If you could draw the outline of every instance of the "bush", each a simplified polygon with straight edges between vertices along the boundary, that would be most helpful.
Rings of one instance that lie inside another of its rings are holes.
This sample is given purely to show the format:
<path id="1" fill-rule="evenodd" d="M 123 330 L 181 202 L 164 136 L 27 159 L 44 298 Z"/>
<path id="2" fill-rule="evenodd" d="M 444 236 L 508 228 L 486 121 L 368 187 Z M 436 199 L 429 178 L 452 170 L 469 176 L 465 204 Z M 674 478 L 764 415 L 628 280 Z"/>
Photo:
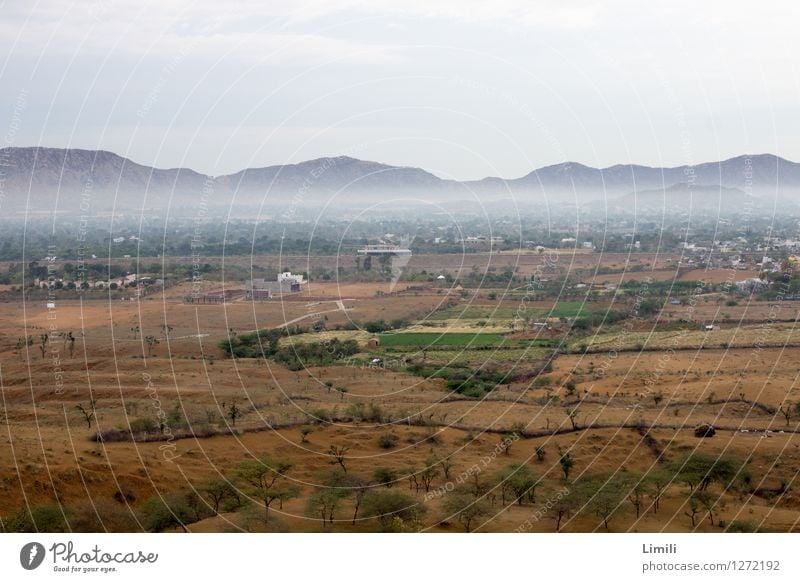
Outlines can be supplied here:
<path id="1" fill-rule="evenodd" d="M 379 523 L 382 531 L 403 531 L 407 529 L 418 529 L 418 524 L 427 509 L 410 495 L 398 491 L 380 490 L 373 490 L 368 493 L 363 501 L 364 515 L 376 519 Z"/>
<path id="2" fill-rule="evenodd" d="M 138 418 L 130 421 L 129 426 L 130 432 L 134 434 L 139 433 L 149 433 L 158 431 L 158 423 L 152 418 L 146 417 L 144 418 Z"/>
<path id="3" fill-rule="evenodd" d="M 398 477 L 396 472 L 392 469 L 385 467 L 378 467 L 373 473 L 373 478 L 377 484 L 383 485 L 389 488 L 397 481 Z"/>
<path id="4" fill-rule="evenodd" d="M 748 520 L 734 520 L 723 530 L 728 533 L 760 533 L 764 531 L 758 523 Z"/>
<path id="5" fill-rule="evenodd" d="M 20 509 L 4 520 L 5 531 L 12 533 L 61 533 L 70 531 L 66 516 L 67 512 L 65 508 L 54 504 L 32 506 Z"/>
<path id="6" fill-rule="evenodd" d="M 102 532 L 132 532 L 141 529 L 131 508 L 112 501 L 99 499 L 89 501 L 83 501 L 77 504 L 70 512 L 69 521 L 70 527 L 73 532 L 93 533 Z"/>
<path id="7" fill-rule="evenodd" d="M 398 439 L 397 435 L 393 433 L 385 433 L 379 436 L 378 441 L 379 446 L 384 449 L 389 449 L 393 448 L 397 445 Z"/>
<path id="8" fill-rule="evenodd" d="M 198 518 L 182 494 L 170 494 L 162 497 L 156 496 L 148 498 L 139 509 L 141 523 L 148 532 L 161 532 L 179 527 L 186 531 L 186 525 L 196 522 Z"/>

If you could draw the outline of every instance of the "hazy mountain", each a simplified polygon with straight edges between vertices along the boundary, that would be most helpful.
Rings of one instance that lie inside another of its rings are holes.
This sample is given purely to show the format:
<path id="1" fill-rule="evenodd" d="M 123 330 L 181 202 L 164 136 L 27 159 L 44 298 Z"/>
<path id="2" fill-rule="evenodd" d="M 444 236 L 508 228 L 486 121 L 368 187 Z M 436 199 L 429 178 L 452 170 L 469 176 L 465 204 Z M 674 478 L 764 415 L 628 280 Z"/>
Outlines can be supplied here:
<path id="1" fill-rule="evenodd" d="M 721 186 L 725 188 L 735 188 L 757 196 L 769 196 L 779 190 L 790 191 L 800 190 L 800 165 L 770 154 L 745 155 L 718 162 L 703 163 L 693 166 L 659 168 L 637 165 L 616 165 L 601 169 L 570 162 L 540 168 L 520 178 L 507 180 L 496 178 L 488 178 L 471 184 L 488 188 L 496 192 L 504 188 L 516 192 L 525 191 L 550 195 L 569 194 L 580 201 L 609 197 L 636 192 L 664 189 L 677 184 L 692 182 L 696 186 Z"/>
<path id="2" fill-rule="evenodd" d="M 164 207 L 172 193 L 202 192 L 208 177 L 189 169 L 157 169 L 138 164 L 111 152 L 74 149 L 32 148 L 7 148 L 0 150 L 0 177 L 5 195 L 4 205 L 7 209 L 52 212 L 54 208 L 61 212 L 84 213 L 116 207 L 124 211 L 137 210 L 143 207 Z"/>
<path id="3" fill-rule="evenodd" d="M 141 165 L 111 152 L 33 147 L 0 149 L 0 208 L 4 213 L 43 212 L 92 213 L 114 210 L 121 213 L 170 210 L 171 213 L 189 215 L 196 211 L 201 201 L 212 207 L 226 208 L 234 201 L 238 207 L 334 204 L 338 205 L 374 203 L 391 198 L 418 198 L 457 205 L 464 201 L 486 201 L 511 200 L 522 205 L 536 202 L 543 196 L 555 202 L 606 200 L 637 192 L 646 202 L 659 196 L 680 200 L 681 184 L 692 182 L 692 190 L 699 195 L 698 187 L 715 187 L 706 194 L 738 198 L 737 192 L 772 199 L 776 192 L 792 194 L 800 192 L 800 165 L 770 154 L 745 156 L 690 167 L 656 168 L 638 165 L 618 165 L 598 169 L 577 163 L 564 163 L 540 168 L 520 178 L 510 179 L 491 177 L 479 181 L 459 182 L 444 180 L 420 168 L 394 166 L 346 157 L 322 158 L 295 164 L 245 169 L 231 175 L 210 177 L 186 168 L 158 169 Z"/>
<path id="4" fill-rule="evenodd" d="M 771 205 L 770 199 L 765 197 L 759 198 L 752 196 L 737 188 L 729 188 L 718 186 L 691 185 L 684 182 L 664 188 L 642 190 L 619 197 L 600 201 L 596 201 L 592 204 L 598 208 L 605 206 L 610 214 L 619 213 L 650 213 L 674 215 L 680 214 L 693 215 L 701 214 L 724 215 L 740 212 L 747 208 L 763 210 Z"/>
<path id="5" fill-rule="evenodd" d="M 343 156 L 312 160 L 296 164 L 245 169 L 234 174 L 217 178 L 216 184 L 224 190 L 237 193 L 237 200 L 269 204 L 286 195 L 293 196 L 300 203 L 336 196 L 339 202 L 343 200 L 365 199 L 376 203 L 375 193 L 394 194 L 423 194 L 434 195 L 442 193 L 448 186 L 447 182 L 422 169 L 410 167 L 399 167 Z"/>

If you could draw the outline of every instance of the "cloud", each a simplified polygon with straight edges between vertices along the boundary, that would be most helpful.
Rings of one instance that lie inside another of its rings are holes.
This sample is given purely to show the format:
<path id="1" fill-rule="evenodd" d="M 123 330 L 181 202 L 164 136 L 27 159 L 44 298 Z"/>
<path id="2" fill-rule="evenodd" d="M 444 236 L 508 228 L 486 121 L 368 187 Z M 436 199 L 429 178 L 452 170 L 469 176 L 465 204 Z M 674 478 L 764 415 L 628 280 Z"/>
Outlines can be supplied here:
<path id="1" fill-rule="evenodd" d="M 284 65 L 310 65 L 325 61 L 339 61 L 359 64 L 388 63 L 402 60 L 402 49 L 396 46 L 363 42 L 310 30 L 287 30 L 287 14 L 278 10 L 271 4 L 243 1 L 230 3 L 177 1 L 144 3 L 126 0 L 80 2 L 66 10 L 61 3 L 45 0 L 31 8 L 18 4 L 12 5 L 0 24 L 0 46 L 5 54 L 59 56 L 95 56 L 170 57 L 179 54 L 207 58 L 237 59 L 247 63 L 262 62 Z"/>

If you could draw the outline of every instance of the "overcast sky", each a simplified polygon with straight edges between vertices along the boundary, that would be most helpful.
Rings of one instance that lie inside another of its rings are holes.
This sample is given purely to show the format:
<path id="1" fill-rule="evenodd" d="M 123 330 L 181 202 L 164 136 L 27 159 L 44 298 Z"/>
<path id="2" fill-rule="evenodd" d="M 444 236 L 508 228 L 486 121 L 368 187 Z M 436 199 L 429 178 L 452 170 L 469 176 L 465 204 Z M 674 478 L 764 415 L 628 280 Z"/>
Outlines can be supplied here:
<path id="1" fill-rule="evenodd" d="M 797 30 L 800 2 L 683 1 L 463 0 L 160 1 L 0 0 L 0 133 L 7 144 L 108 149 L 142 163 L 166 167 L 187 166 L 216 176 L 249 167 L 295 162 L 328 155 L 346 155 L 394 164 L 421 166 L 443 177 L 470 179 L 493 175 L 516 178 L 537 167 L 569 160 L 600 166 L 631 162 L 652 165 L 682 165 L 768 151 L 800 162 L 800 42 Z"/>

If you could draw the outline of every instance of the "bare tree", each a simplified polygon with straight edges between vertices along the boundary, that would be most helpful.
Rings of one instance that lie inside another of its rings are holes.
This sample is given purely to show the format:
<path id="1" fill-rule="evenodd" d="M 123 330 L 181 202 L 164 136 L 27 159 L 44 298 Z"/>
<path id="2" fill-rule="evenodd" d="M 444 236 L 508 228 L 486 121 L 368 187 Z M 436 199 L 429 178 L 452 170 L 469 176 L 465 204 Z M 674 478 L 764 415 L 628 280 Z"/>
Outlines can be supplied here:
<path id="1" fill-rule="evenodd" d="M 698 513 L 700 513 L 701 509 L 699 501 L 693 491 L 689 496 L 688 503 L 688 511 L 684 512 L 685 515 L 690 518 L 692 527 L 694 528 L 696 524 L 696 517 Z"/>
<path id="2" fill-rule="evenodd" d="M 432 457 L 426 460 L 425 468 L 420 472 L 419 477 L 426 492 L 429 492 L 433 481 L 439 475 L 439 470 L 437 466 L 437 460 Z"/>
<path id="3" fill-rule="evenodd" d="M 40 334 L 40 344 L 39 348 L 41 353 L 42 359 L 44 359 L 46 351 L 46 347 L 48 343 L 49 339 L 49 334 L 47 333 L 42 333 L 44 334 Z"/>
<path id="4" fill-rule="evenodd" d="M 346 453 L 349 448 L 348 446 L 338 446 L 333 444 L 329 446 L 328 454 L 331 458 L 331 463 L 339 465 L 345 473 L 347 472 L 346 463 L 345 465 L 346 457 Z"/>
<path id="5" fill-rule="evenodd" d="M 96 400 L 92 399 L 90 402 L 89 407 L 85 407 L 81 404 L 76 405 L 76 409 L 81 413 L 84 419 L 87 423 L 87 428 L 91 430 L 92 422 L 94 421 L 96 412 L 95 410 Z"/>
<path id="6" fill-rule="evenodd" d="M 148 355 L 152 357 L 152 352 L 155 345 L 160 344 L 159 339 L 154 336 L 150 335 L 145 337 L 145 342 L 147 343 L 148 347 Z"/>
<path id="7" fill-rule="evenodd" d="M 76 339 L 71 331 L 66 334 L 65 338 L 65 342 L 68 346 L 69 353 L 71 358 L 73 358 Z"/>
<path id="8" fill-rule="evenodd" d="M 712 526 L 714 525 L 714 512 L 724 507 L 724 503 L 720 495 L 716 495 L 709 491 L 695 491 L 693 495 L 696 499 L 698 504 L 705 510 Z"/>
<path id="9" fill-rule="evenodd" d="M 791 405 L 791 403 L 787 403 L 779 408 L 780 413 L 784 416 L 785 420 L 786 426 L 789 426 L 791 418 L 794 414 L 796 408 Z"/>
<path id="10" fill-rule="evenodd" d="M 578 409 L 566 409 L 566 413 L 571 424 L 573 430 L 577 430 L 578 426 Z"/>
<path id="11" fill-rule="evenodd" d="M 447 456 L 437 461 L 443 473 L 445 479 L 450 479 L 450 474 L 454 464 L 452 456 Z"/>

